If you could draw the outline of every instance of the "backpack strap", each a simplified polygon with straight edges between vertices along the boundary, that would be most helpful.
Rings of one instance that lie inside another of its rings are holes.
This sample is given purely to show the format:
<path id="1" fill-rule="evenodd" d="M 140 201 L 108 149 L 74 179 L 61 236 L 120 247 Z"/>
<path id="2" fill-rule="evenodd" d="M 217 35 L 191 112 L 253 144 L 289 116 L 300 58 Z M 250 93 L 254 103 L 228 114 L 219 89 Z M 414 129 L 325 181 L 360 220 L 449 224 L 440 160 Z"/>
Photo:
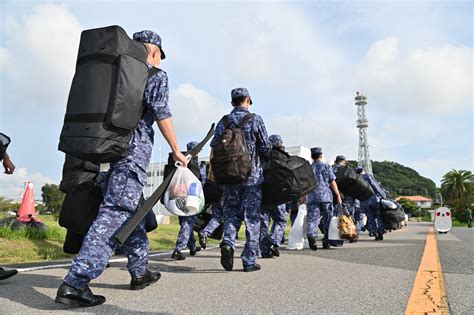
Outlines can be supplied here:
<path id="1" fill-rule="evenodd" d="M 241 121 L 238 125 L 238 127 L 242 129 L 249 120 L 250 122 L 250 118 L 251 119 L 256 115 L 252 113 L 248 113 Z"/>
<path id="2" fill-rule="evenodd" d="M 229 115 L 224 115 L 222 119 L 223 119 L 224 128 L 227 129 L 228 129 L 230 123 L 229 119 Z"/>
<path id="3" fill-rule="evenodd" d="M 249 113 L 241 120 L 241 121 L 238 125 L 237 124 L 238 128 L 242 129 L 243 127 L 255 114 Z M 223 120 L 224 128 L 227 129 L 228 129 L 231 122 L 230 121 L 229 116 L 231 115 L 226 115 L 222 118 Z"/>
<path id="4" fill-rule="evenodd" d="M 148 72 L 148 79 L 149 79 L 153 76 L 159 72 L 159 69 L 155 67 L 153 67 L 149 69 Z"/>

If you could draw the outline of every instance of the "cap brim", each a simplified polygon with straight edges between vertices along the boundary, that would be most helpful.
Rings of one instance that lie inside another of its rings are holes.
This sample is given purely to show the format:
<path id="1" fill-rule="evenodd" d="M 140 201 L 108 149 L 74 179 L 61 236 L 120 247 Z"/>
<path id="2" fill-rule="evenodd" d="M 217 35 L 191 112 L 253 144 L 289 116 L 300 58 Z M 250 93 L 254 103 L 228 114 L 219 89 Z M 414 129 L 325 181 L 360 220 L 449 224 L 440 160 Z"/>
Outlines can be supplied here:
<path id="1" fill-rule="evenodd" d="M 161 58 L 162 60 L 166 58 L 166 56 L 162 48 L 160 47 L 161 54 Z"/>

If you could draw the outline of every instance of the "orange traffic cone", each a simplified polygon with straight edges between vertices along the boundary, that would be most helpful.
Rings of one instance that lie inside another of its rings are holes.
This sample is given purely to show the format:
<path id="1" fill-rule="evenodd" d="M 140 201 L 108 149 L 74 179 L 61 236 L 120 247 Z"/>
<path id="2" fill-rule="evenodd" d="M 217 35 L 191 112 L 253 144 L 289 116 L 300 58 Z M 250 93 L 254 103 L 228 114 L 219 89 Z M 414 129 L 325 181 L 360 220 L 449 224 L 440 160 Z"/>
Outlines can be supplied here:
<path id="1" fill-rule="evenodd" d="M 20 222 L 30 222 L 36 215 L 34 199 L 33 183 L 29 182 L 28 182 L 26 186 L 26 189 L 20 208 L 18 212 L 18 216 L 17 220 Z"/>

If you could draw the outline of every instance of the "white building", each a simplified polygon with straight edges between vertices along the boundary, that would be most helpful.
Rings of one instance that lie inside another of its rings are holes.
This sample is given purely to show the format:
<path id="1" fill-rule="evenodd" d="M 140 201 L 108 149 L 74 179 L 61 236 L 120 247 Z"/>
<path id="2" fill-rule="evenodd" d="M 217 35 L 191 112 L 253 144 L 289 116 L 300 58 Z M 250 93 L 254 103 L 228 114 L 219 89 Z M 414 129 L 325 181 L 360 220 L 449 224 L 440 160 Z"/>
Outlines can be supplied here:
<path id="1" fill-rule="evenodd" d="M 432 207 L 432 199 L 421 196 L 400 196 L 395 199 L 398 201 L 401 199 L 406 199 L 411 201 L 415 203 L 419 208 L 424 209 L 428 209 Z"/>

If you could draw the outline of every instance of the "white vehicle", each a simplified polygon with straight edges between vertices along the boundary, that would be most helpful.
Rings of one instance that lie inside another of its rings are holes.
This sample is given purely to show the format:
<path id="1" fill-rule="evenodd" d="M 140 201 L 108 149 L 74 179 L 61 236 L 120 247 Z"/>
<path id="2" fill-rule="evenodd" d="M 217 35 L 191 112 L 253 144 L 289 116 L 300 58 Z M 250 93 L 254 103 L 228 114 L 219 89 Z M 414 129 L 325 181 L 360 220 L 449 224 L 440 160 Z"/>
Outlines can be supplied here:
<path id="1" fill-rule="evenodd" d="M 449 208 L 445 207 L 441 207 L 436 210 L 434 224 L 435 229 L 440 233 L 446 233 L 450 231 L 452 227 L 452 222 L 451 211 Z"/>

